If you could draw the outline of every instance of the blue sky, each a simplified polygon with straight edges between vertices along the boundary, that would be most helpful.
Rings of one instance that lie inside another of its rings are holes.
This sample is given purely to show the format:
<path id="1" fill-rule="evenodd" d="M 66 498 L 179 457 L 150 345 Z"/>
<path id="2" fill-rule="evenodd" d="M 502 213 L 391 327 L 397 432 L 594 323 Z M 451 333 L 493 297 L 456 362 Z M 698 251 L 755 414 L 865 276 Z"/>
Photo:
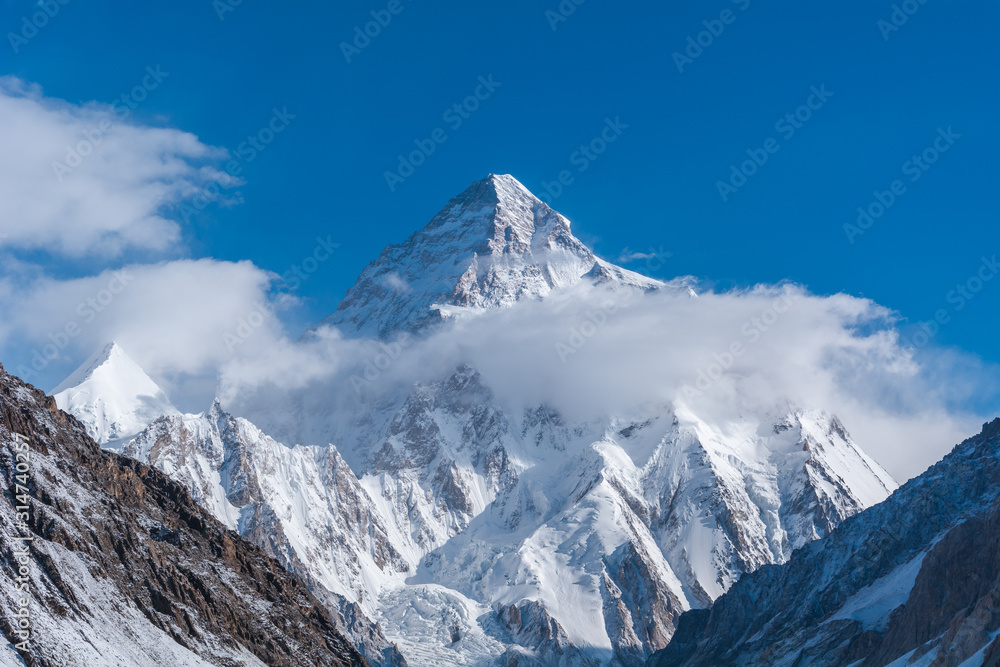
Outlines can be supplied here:
<path id="1" fill-rule="evenodd" d="M 177 221 L 182 238 L 165 249 L 131 245 L 119 252 L 47 252 L 43 246 L 4 249 L 8 276 L 21 261 L 56 280 L 90 276 L 131 263 L 204 258 L 252 263 L 282 275 L 315 252 L 318 237 L 341 245 L 295 292 L 304 305 L 286 315 L 290 331 L 331 313 L 363 267 L 389 242 L 399 242 L 422 225 L 451 197 L 490 172 L 511 173 L 539 195 L 567 169 L 574 179 L 551 204 L 572 220 L 576 233 L 606 259 L 652 249 L 671 255 L 662 265 L 637 260 L 627 265 L 657 277 L 691 274 L 720 289 L 792 280 L 821 295 L 841 292 L 870 298 L 904 317 L 904 335 L 942 309 L 947 318 L 930 344 L 953 347 L 995 363 L 1000 279 L 960 299 L 949 293 L 972 278 L 1000 247 L 995 221 L 998 45 L 993 29 L 1000 18 L 997 3 L 941 0 L 908 3 L 905 24 L 891 2 L 633 4 L 555 2 L 453 3 L 448 7 L 412 0 L 289 4 L 245 0 L 235 7 L 221 2 L 125 3 L 69 1 L 47 7 L 52 16 L 35 32 L 24 32 L 24 18 L 42 11 L 37 3 L 5 0 L 0 73 L 40 87 L 46 100 L 110 104 L 143 82 L 148 67 L 167 74 L 147 91 L 125 122 L 146 127 L 175 128 L 237 155 L 242 142 L 267 126 L 278 109 L 287 125 L 238 174 L 242 182 L 226 191 L 226 201 L 182 217 L 178 201 L 159 212 Z M 404 181 L 389 187 L 384 174 L 441 127 L 447 139 Z M 844 231 L 896 179 L 905 190 L 862 235 Z M 767 160 L 723 199 L 718 182 L 731 179 L 731 166 L 766 153 Z M 621 134 L 591 161 L 574 152 L 600 136 L 610 118 Z M 935 145 L 948 148 L 913 181 L 909 160 Z M 391 18 L 363 48 L 343 52 L 368 21 Z M 31 356 L 31 339 L 10 337 L 5 344 L 5 364 Z M 446 111 L 479 89 L 483 100 L 458 124 Z M 53 383 L 80 360 L 70 353 L 46 369 L 40 384 Z M 680 72 L 675 54 L 692 46 Z M 775 124 L 792 113 L 808 120 Z"/>

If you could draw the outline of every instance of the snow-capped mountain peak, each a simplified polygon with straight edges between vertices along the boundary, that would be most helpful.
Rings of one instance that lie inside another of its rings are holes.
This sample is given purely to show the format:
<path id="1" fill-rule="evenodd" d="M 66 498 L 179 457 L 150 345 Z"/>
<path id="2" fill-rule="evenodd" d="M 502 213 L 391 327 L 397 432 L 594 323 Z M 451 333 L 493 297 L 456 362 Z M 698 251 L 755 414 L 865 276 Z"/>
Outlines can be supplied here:
<path id="1" fill-rule="evenodd" d="M 491 174 L 451 200 L 426 226 L 401 244 L 387 246 L 378 259 L 367 266 L 336 311 L 322 323 L 336 326 L 347 334 L 386 338 L 403 331 L 416 332 L 464 309 L 472 310 L 512 306 L 518 300 L 545 297 L 550 291 L 586 280 L 594 283 L 611 281 L 645 290 L 664 288 L 666 284 L 603 261 L 571 233 L 570 221 L 540 200 L 512 176 Z"/>
<path id="2" fill-rule="evenodd" d="M 89 434 L 99 443 L 109 448 L 115 448 L 139 432 L 158 416 L 179 414 L 160 387 L 125 352 L 117 342 L 111 342 L 88 359 L 51 392 L 59 407 L 79 418 L 86 426 Z"/>

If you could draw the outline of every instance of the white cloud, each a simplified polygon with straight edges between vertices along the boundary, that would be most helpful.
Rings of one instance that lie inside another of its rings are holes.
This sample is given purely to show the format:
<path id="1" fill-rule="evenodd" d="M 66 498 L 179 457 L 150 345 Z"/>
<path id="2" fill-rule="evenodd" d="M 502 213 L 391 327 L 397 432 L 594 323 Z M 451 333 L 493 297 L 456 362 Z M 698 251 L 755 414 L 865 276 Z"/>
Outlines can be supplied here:
<path id="1" fill-rule="evenodd" d="M 621 264 L 625 264 L 644 259 L 648 259 L 656 257 L 656 254 L 652 252 L 634 252 L 625 247 L 619 255 L 616 261 Z"/>
<path id="2" fill-rule="evenodd" d="M 290 396 L 317 411 L 350 413 L 380 397 L 405 390 L 415 382 L 443 376 L 463 362 L 479 370 L 502 401 L 514 409 L 546 402 L 574 421 L 681 400 L 722 421 L 748 411 L 771 410 L 790 400 L 799 406 L 825 409 L 841 416 L 860 444 L 902 480 L 918 473 L 978 427 L 977 417 L 956 411 L 951 386 L 965 384 L 967 392 L 983 386 L 984 369 L 971 362 L 959 371 L 957 362 L 935 365 L 916 359 L 898 344 L 891 313 L 869 300 L 840 295 L 819 297 L 791 285 L 700 296 L 658 294 L 627 299 L 603 290 L 577 290 L 554 294 L 542 302 L 527 302 L 460 321 L 424 340 L 405 345 L 385 368 L 379 368 L 360 396 L 352 387 L 378 357 L 387 361 L 386 348 L 370 341 L 348 341 L 329 331 L 303 342 L 268 349 L 265 359 L 235 361 L 222 373 L 225 396 L 251 417 L 273 404 L 277 396 Z M 302 439 L 329 437 L 330 421 L 318 431 L 300 431 Z"/>
<path id="3" fill-rule="evenodd" d="M 212 184 L 235 185 L 234 179 L 210 166 L 226 158 L 224 150 L 203 145 L 195 135 L 177 130 L 139 126 L 120 119 L 129 108 L 95 103 L 81 106 L 42 96 L 41 89 L 11 76 L 0 78 L 0 153 L 8 157 L 0 165 L 0 230 L 5 246 L 44 250 L 69 257 L 98 256 L 116 257 L 130 248 L 159 251 L 175 247 L 181 237 L 178 224 L 166 216 L 170 207 L 199 194 Z"/>
<path id="4" fill-rule="evenodd" d="M 397 292 L 404 293 L 409 292 L 411 289 L 410 285 L 397 273 L 391 272 L 385 276 L 383 280 L 386 286 Z"/>

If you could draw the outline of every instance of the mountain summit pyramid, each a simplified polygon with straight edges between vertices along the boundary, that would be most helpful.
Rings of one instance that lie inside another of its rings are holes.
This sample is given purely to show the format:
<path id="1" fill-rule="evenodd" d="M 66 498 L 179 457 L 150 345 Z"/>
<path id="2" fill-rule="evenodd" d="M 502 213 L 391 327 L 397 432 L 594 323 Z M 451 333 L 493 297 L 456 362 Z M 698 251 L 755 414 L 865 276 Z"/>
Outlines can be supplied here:
<path id="1" fill-rule="evenodd" d="M 451 200 L 425 227 L 400 244 L 387 246 L 376 261 L 369 263 L 336 311 L 322 322 L 339 327 L 346 335 L 388 338 L 399 332 L 415 332 L 464 310 L 506 307 L 524 298 L 541 298 L 556 289 L 588 280 L 594 283 L 613 282 L 648 290 L 665 288 L 666 284 L 601 260 L 571 232 L 569 220 L 540 200 L 512 176 L 491 174 Z"/>

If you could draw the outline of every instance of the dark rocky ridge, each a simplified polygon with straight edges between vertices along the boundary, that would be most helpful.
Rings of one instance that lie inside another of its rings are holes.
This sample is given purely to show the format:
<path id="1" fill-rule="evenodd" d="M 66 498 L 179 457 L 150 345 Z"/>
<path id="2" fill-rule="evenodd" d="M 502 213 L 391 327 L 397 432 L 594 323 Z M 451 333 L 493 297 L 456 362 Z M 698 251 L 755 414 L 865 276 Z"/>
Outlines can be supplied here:
<path id="1" fill-rule="evenodd" d="M 0 594 L 3 617 L 0 628 L 11 645 L 18 643 L 11 620 L 18 596 L 14 573 L 16 543 L 14 432 L 30 440 L 31 461 L 28 474 L 32 500 L 28 528 L 34 539 L 29 548 L 32 636 L 22 657 L 29 666 L 180 664 L 209 665 L 341 666 L 367 664 L 337 630 L 334 619 L 297 579 L 264 553 L 226 529 L 193 501 L 188 491 L 158 471 L 133 460 L 101 449 L 76 419 L 58 410 L 53 399 L 0 368 L 0 465 L 6 485 L 6 502 L 0 504 L 0 551 L 5 559 Z M 0 664 L 17 664 L 10 645 L 0 656 Z"/>
<path id="2" fill-rule="evenodd" d="M 956 666 L 983 650 L 983 665 L 997 667 L 1000 658 L 1000 522 L 1000 419 L 985 425 L 981 434 L 962 443 L 940 462 L 904 486 L 884 502 L 844 522 L 832 534 L 797 551 L 786 565 L 767 566 L 741 579 L 709 609 L 684 613 L 670 644 L 647 662 L 652 667 L 704 667 L 756 665 L 850 665 L 881 667 L 914 651 L 914 658 L 936 650 L 932 667 Z M 900 603 L 875 625 L 839 614 L 853 595 L 918 557 L 922 559 L 913 585 Z"/>

